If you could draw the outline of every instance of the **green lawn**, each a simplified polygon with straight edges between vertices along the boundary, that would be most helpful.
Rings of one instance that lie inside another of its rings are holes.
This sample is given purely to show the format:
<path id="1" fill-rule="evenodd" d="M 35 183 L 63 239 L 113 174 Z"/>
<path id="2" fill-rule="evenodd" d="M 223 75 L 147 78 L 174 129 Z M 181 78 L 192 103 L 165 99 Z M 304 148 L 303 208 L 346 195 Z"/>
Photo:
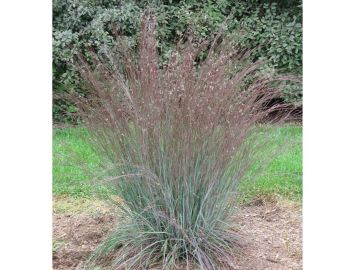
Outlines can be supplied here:
<path id="1" fill-rule="evenodd" d="M 254 179 L 249 177 L 240 184 L 240 189 L 241 193 L 240 200 L 247 201 L 252 199 L 257 196 L 280 196 L 292 200 L 301 200 L 302 196 L 302 127 L 294 125 L 287 125 L 281 128 L 272 128 L 270 132 L 273 137 L 276 144 L 283 145 L 290 141 L 289 145 L 282 154 L 272 161 L 263 172 Z M 69 151 L 74 151 L 78 155 L 82 157 L 88 164 L 96 168 L 99 160 L 95 153 L 91 149 L 87 143 L 81 138 L 85 131 L 81 128 L 68 128 L 64 129 L 55 129 L 53 135 L 53 191 L 54 195 L 64 195 L 76 198 L 82 198 L 91 197 L 92 193 L 91 182 L 79 166 L 73 165 L 77 163 L 70 158 Z"/>
<path id="2" fill-rule="evenodd" d="M 245 179 L 240 185 L 241 194 L 240 199 L 244 201 L 248 201 L 258 196 L 279 196 L 288 199 L 298 201 L 302 200 L 302 126 L 288 125 L 281 128 L 272 129 L 272 136 L 274 136 L 274 143 L 281 145 L 284 145 L 284 150 L 275 158 L 271 161 L 263 171 L 254 178 Z"/>
<path id="3" fill-rule="evenodd" d="M 89 164 L 96 166 L 98 159 L 96 155 L 85 141 L 83 138 L 85 130 L 81 128 L 68 128 L 64 129 L 53 130 L 53 194 L 58 195 L 68 195 L 72 197 L 90 197 L 92 193 L 92 187 L 91 182 L 83 170 L 73 158 L 75 153 Z"/>

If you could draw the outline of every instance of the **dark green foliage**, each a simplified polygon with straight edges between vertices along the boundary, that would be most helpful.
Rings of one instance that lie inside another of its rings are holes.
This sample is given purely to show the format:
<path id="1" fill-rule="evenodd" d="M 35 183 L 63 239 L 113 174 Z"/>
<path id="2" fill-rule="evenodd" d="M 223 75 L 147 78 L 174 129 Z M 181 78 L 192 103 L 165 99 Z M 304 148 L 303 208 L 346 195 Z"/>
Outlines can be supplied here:
<path id="1" fill-rule="evenodd" d="M 130 2 L 124 3 L 120 1 L 110 0 L 99 1 L 77 0 L 61 1 L 63 0 L 53 0 L 53 89 L 55 94 L 62 93 L 65 89 L 80 92 L 84 91 L 77 72 L 68 64 L 72 62 L 76 51 L 82 51 L 88 46 L 99 48 L 103 45 L 110 45 L 114 44 L 114 39 L 111 34 L 114 26 L 116 30 L 130 36 L 136 34 L 136 29 L 138 29 L 139 18 L 141 9 L 136 5 Z M 54 99 L 53 114 L 54 121 L 68 121 L 73 122 L 76 120 L 68 114 L 74 105 L 59 99 Z"/>
<path id="2" fill-rule="evenodd" d="M 228 29 L 243 47 L 256 49 L 255 57 L 268 59 L 271 66 L 284 73 L 293 73 L 301 75 L 302 71 L 302 12 L 301 1 L 286 0 L 270 1 L 259 0 L 245 1 L 224 0 L 216 1 L 197 1 L 193 0 L 183 1 L 160 0 L 156 1 L 80 0 L 53 0 L 53 89 L 55 94 L 61 93 L 65 90 L 83 92 L 83 87 L 78 75 L 70 65 L 76 51 L 84 52 L 84 48 L 91 46 L 98 50 L 104 45 L 114 45 L 113 31 L 118 32 L 127 37 L 130 44 L 136 47 L 140 15 L 143 9 L 149 5 L 155 10 L 158 23 L 158 50 L 160 54 L 160 61 L 166 61 L 175 42 L 188 30 L 193 32 L 198 41 L 212 36 L 233 10 L 233 17 L 227 21 Z M 76 121 L 71 115 L 73 104 L 66 103 L 61 99 L 54 99 L 53 118 L 55 122 Z M 288 86 L 282 95 L 286 102 L 302 102 L 301 87 Z"/>

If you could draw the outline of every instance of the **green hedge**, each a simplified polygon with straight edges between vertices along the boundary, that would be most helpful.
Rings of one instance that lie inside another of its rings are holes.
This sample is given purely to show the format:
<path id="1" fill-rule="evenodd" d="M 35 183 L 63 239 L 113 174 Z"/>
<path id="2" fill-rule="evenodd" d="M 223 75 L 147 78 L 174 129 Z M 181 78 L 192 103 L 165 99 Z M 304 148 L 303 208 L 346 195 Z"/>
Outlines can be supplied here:
<path id="1" fill-rule="evenodd" d="M 158 49 L 162 60 L 166 60 L 175 41 L 189 28 L 193 31 L 198 39 L 209 37 L 217 31 L 223 22 L 233 10 L 235 15 L 227 22 L 228 31 L 234 35 L 240 45 L 256 49 L 253 57 L 267 59 L 271 67 L 277 68 L 279 72 L 301 74 L 302 70 L 302 12 L 301 1 L 270 1 L 262 1 L 258 0 L 248 1 L 225 0 L 215 1 L 170 1 L 130 1 L 108 0 L 53 0 L 53 87 L 54 95 L 53 118 L 55 122 L 75 121 L 70 115 L 75 109 L 73 105 L 55 96 L 65 90 L 82 91 L 82 85 L 77 74 L 68 63 L 71 63 L 76 50 L 82 50 L 89 45 L 98 49 L 105 44 L 111 46 L 115 43 L 112 34 L 114 28 L 126 36 L 132 47 L 136 45 L 140 14 L 149 4 L 156 11 L 158 23 Z M 289 86 L 284 90 L 283 97 L 286 102 L 301 102 L 302 90 L 299 86 Z"/>

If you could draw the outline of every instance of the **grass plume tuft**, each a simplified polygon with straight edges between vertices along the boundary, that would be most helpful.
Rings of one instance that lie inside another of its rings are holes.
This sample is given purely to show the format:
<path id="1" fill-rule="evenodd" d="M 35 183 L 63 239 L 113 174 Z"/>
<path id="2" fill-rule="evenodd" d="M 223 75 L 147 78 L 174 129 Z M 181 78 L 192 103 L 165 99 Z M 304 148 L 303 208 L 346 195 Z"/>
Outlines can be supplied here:
<path id="1" fill-rule="evenodd" d="M 282 82 L 295 79 L 290 76 L 278 76 L 260 71 L 263 63 L 249 61 L 250 51 L 237 48 L 220 32 L 212 42 L 193 43 L 190 35 L 187 40 L 179 43 L 166 64 L 159 68 L 156 44 L 156 20 L 149 11 L 142 16 L 138 53 L 128 50 L 122 38 L 118 38 L 118 46 L 115 50 L 91 51 L 78 55 L 76 65 L 83 78 L 88 84 L 89 91 L 86 97 L 73 96 L 89 134 L 87 138 L 100 158 L 100 167 L 96 167 L 102 196 L 118 210 L 123 222 L 92 256 L 90 263 L 94 263 L 110 254 L 113 269 L 139 269 L 160 265 L 165 269 L 172 269 L 182 264 L 189 269 L 191 264 L 196 264 L 202 269 L 230 269 L 237 249 L 241 247 L 241 240 L 232 227 L 232 211 L 237 200 L 239 183 L 251 168 L 251 173 L 265 162 L 266 153 L 272 153 L 274 149 L 270 139 L 265 139 L 266 126 L 259 124 L 265 121 L 271 124 L 280 123 L 287 115 L 278 111 L 291 111 L 283 104 L 274 104 Z M 206 52 L 206 59 L 200 60 L 199 54 Z"/>

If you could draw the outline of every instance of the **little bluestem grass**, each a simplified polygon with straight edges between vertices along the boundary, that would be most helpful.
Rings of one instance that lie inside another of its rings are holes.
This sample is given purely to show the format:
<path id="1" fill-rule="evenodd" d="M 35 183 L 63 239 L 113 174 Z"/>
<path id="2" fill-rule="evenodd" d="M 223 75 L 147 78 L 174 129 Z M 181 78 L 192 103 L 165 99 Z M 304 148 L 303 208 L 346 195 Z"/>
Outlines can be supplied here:
<path id="1" fill-rule="evenodd" d="M 161 265 L 162 269 L 172 269 L 182 263 L 188 270 L 194 264 L 205 270 L 233 268 L 234 258 L 241 247 L 242 240 L 234 229 L 232 218 L 239 193 L 239 183 L 246 178 L 254 178 L 259 169 L 267 165 L 288 142 L 276 145 L 276 136 L 270 131 L 274 125 L 281 123 L 291 111 L 287 105 L 273 103 L 280 93 L 279 88 L 282 82 L 295 79 L 290 76 L 276 76 L 271 73 L 263 73 L 261 61 L 253 62 L 249 60 L 250 51 L 237 48 L 219 32 L 212 42 L 194 43 L 190 36 L 185 43 L 179 43 L 167 62 L 160 68 L 156 45 L 156 20 L 149 11 L 142 16 L 138 53 L 129 50 L 124 43 L 125 39 L 118 36 L 119 47 L 112 50 L 104 48 L 100 51 L 90 50 L 85 54 L 78 54 L 74 65 L 88 86 L 87 96 L 69 95 L 76 104 L 85 128 L 83 139 L 91 151 L 84 153 L 75 148 L 74 155 L 83 165 L 87 175 L 93 175 L 92 186 L 105 201 L 111 203 L 114 213 L 121 216 L 122 222 L 89 259 L 86 270 L 103 260 L 110 260 L 112 269 L 142 269 Z M 206 51 L 206 59 L 199 60 L 199 53 Z M 91 163 L 88 157 L 94 154 L 98 162 Z"/>

